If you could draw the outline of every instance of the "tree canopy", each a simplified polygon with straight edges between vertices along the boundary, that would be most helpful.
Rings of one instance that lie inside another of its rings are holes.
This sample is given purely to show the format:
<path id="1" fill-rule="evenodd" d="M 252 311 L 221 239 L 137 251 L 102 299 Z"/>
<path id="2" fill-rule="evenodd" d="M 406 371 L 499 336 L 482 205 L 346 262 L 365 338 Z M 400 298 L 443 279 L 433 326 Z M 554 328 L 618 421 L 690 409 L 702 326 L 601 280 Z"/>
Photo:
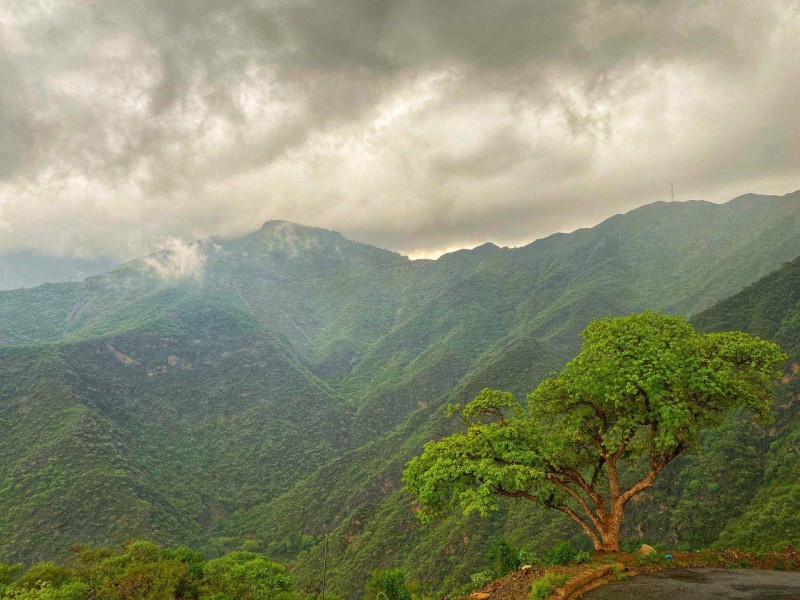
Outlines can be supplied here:
<path id="1" fill-rule="evenodd" d="M 543 381 L 529 396 L 526 407 L 509 393 L 486 388 L 468 405 L 450 407 L 451 413 L 459 413 L 466 429 L 425 445 L 423 454 L 409 461 L 404 476 L 405 487 L 418 499 L 423 522 L 456 505 L 484 514 L 496 507 L 499 497 L 522 498 L 565 513 L 580 525 L 599 551 L 619 551 L 619 529 L 626 503 L 652 485 L 658 473 L 677 456 L 695 446 L 703 429 L 717 426 L 730 411 L 744 406 L 760 422 L 771 419 L 772 385 L 785 356 L 777 345 L 740 332 L 701 334 L 682 318 L 649 312 L 618 318 L 593 320 L 582 334 L 582 350 L 560 373 Z"/>

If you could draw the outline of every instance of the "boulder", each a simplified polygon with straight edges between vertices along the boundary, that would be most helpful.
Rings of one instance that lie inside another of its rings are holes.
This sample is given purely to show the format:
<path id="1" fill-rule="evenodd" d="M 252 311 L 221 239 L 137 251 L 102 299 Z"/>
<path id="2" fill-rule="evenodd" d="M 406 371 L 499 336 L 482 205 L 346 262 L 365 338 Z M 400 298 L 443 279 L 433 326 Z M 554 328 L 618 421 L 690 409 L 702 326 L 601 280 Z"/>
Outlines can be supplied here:
<path id="1" fill-rule="evenodd" d="M 527 571 L 532 569 L 533 568 L 532 565 L 525 565 L 520 568 L 520 571 Z"/>
<path id="2" fill-rule="evenodd" d="M 471 594 L 472 595 L 470 596 L 476 600 L 485 600 L 489 598 L 490 597 L 490 593 L 480 592 L 476 592 Z"/>
<path id="3" fill-rule="evenodd" d="M 642 544 L 642 545 L 637 552 L 638 555 L 643 556 L 647 556 L 655 554 L 657 552 L 656 549 L 651 546 L 646 544 Z"/>

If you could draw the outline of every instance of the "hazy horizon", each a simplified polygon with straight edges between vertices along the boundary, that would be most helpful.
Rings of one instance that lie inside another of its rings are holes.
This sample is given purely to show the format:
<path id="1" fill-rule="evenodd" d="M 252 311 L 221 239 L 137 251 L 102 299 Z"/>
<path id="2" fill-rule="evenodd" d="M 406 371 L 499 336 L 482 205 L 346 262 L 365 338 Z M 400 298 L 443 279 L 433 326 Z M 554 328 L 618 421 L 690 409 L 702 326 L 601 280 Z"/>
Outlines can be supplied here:
<path id="1" fill-rule="evenodd" d="M 255 232 L 266 223 L 271 221 L 284 222 L 307 227 L 317 227 L 304 223 L 277 218 L 256 224 L 248 229 L 223 236 L 212 234 L 201 238 L 187 239 L 168 237 L 163 244 L 154 245 L 151 251 L 121 259 L 105 256 L 88 258 L 42 253 L 29 249 L 0 251 L 0 290 L 10 290 L 22 287 L 32 287 L 45 283 L 57 283 L 69 281 L 79 281 L 91 276 L 112 270 L 125 263 L 143 258 L 163 250 L 179 255 L 192 254 L 193 243 L 211 237 L 224 237 L 233 238 Z M 377 246 L 403 255 L 412 260 L 436 260 L 447 254 L 461 250 L 470 250 L 486 244 L 493 244 L 499 247 L 519 248 L 559 233 L 571 233 L 580 229 L 596 227 L 614 216 L 627 213 L 658 202 L 673 202 L 667 200 L 643 204 L 626 211 L 610 214 L 598 221 L 584 226 L 547 232 L 540 236 L 524 240 L 518 244 L 503 244 L 491 239 L 467 246 L 459 246 L 419 253 L 403 253 L 395 249 Z M 797 194 L 800 190 L 773 195 L 748 192 L 715 204 L 724 204 L 748 195 L 780 197 Z M 698 200 L 674 200 L 675 203 L 712 201 Z M 369 243 L 369 242 L 340 233 L 356 242 Z"/>

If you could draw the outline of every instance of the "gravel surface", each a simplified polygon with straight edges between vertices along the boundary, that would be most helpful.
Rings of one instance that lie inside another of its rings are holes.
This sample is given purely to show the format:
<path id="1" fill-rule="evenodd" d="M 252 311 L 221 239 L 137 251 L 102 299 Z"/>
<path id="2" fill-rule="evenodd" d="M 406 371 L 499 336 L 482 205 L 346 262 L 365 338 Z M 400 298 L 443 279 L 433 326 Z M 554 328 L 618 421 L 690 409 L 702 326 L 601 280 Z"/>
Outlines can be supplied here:
<path id="1" fill-rule="evenodd" d="M 780 572 L 750 569 L 684 568 L 647 575 L 642 575 L 629 580 L 616 582 L 605 585 L 583 596 L 583 600 L 714 600 L 720 599 L 751 600 L 800 600 L 800 572 Z"/>

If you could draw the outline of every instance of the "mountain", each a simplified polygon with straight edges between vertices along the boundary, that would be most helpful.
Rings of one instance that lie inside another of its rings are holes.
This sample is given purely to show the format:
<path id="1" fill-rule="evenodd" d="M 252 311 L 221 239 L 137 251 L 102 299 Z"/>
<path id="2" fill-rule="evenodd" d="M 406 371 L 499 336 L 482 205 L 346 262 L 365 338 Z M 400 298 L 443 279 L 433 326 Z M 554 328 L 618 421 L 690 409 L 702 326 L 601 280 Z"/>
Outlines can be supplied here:
<path id="1" fill-rule="evenodd" d="M 794 260 L 736 294 L 719 303 L 712 308 L 697 315 L 694 319 L 696 326 L 708 331 L 723 331 L 733 329 L 740 329 L 763 338 L 775 341 L 788 353 L 793 360 L 800 360 L 800 279 L 800 261 Z"/>
<path id="2" fill-rule="evenodd" d="M 763 445 L 766 450 L 763 461 L 762 484 L 738 518 L 729 522 L 720 535 L 720 543 L 726 545 L 749 546 L 759 550 L 790 544 L 800 546 L 800 423 L 800 346 L 800 259 L 796 259 L 737 294 L 702 313 L 695 320 L 697 325 L 708 330 L 740 329 L 779 343 L 790 355 L 788 372 L 777 400 L 778 417 L 763 439 Z"/>
<path id="3" fill-rule="evenodd" d="M 439 589 L 464 579 L 479 566 L 489 527 L 505 531 L 513 539 L 546 544 L 570 531 L 567 523 L 515 506 L 485 522 L 457 515 L 431 528 L 420 528 L 398 482 L 403 465 L 425 441 L 453 426 L 440 415 L 447 402 L 466 400 L 486 385 L 524 394 L 577 352 L 580 330 L 594 317 L 650 309 L 690 315 L 709 308 L 800 255 L 800 192 L 781 197 L 746 195 L 723 205 L 699 202 L 653 204 L 610 219 L 593 228 L 551 236 L 515 250 L 488 245 L 421 262 L 350 240 L 335 232 L 275 220 L 244 237 L 208 239 L 148 256 L 85 280 L 0 293 L 0 561 L 58 558 L 72 542 L 112 542 L 143 535 L 165 543 L 189 542 L 212 554 L 234 548 L 261 548 L 280 558 L 294 558 L 297 576 L 310 582 L 317 576 L 321 533 L 330 532 L 334 589 L 354 598 L 372 568 L 397 563 Z"/>
<path id="4" fill-rule="evenodd" d="M 110 270 L 116 265 L 115 261 L 109 258 L 78 258 L 57 256 L 39 253 L 28 250 L 14 250 L 0 253 L 0 290 L 6 290 L 24 287 L 32 287 L 45 283 L 52 283 L 70 281 L 79 281 L 91 276 Z"/>

